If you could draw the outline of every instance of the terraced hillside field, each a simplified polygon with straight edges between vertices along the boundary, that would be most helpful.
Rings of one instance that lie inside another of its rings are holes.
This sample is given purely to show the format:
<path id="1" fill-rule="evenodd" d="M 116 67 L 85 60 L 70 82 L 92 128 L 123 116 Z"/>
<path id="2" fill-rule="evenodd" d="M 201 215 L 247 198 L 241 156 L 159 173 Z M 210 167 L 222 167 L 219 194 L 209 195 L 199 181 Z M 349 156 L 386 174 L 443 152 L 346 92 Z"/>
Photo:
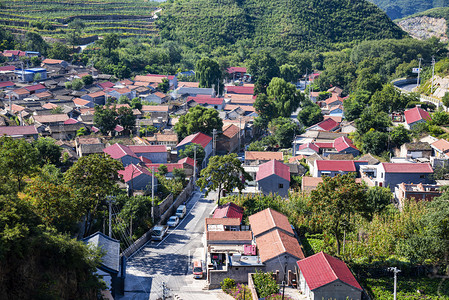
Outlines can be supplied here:
<path id="1" fill-rule="evenodd" d="M 153 12 L 157 9 L 158 3 L 150 1 L 138 0 L 57 0 L 42 1 L 10 0 L 0 1 L 0 25 L 16 33 L 23 33 L 32 29 L 45 37 L 63 38 L 67 30 L 67 23 L 77 18 L 82 19 L 86 26 L 83 32 L 83 36 L 101 35 L 105 33 L 116 32 L 126 36 L 148 36 L 157 34 L 153 20 Z"/>

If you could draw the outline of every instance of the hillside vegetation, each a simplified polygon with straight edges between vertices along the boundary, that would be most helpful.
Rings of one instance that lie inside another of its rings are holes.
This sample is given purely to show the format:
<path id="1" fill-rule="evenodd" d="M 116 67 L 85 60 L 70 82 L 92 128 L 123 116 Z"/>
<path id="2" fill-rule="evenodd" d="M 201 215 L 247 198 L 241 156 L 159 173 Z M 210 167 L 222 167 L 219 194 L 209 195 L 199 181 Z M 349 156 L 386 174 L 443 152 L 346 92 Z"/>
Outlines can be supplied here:
<path id="1" fill-rule="evenodd" d="M 163 12 L 157 22 L 162 37 L 174 40 L 190 45 L 207 49 L 236 44 L 248 48 L 261 48 L 266 47 L 281 48 L 286 50 L 301 49 L 328 49 L 332 43 L 348 43 L 357 41 L 366 40 L 404 37 L 405 33 L 389 19 L 387 15 L 374 5 L 364 0 L 300 0 L 296 1 L 264 0 L 177 0 L 163 4 Z"/>
<path id="2" fill-rule="evenodd" d="M 394 20 L 398 19 L 431 9 L 437 7 L 445 7 L 449 6 L 449 0 L 368 0 L 377 5 L 386 12 L 389 17 Z"/>
<path id="3" fill-rule="evenodd" d="M 79 0 L 30 1 L 24 0 L 16 0 L 14 1 L 4 1 L 0 6 L 0 26 L 12 32 L 19 33 L 23 33 L 32 30 L 44 36 L 58 38 L 63 37 L 67 29 L 66 24 L 77 18 L 82 20 L 87 25 L 82 35 L 86 36 L 111 32 L 115 32 L 120 33 L 126 36 L 138 36 L 151 35 L 156 33 L 153 22 L 152 13 L 159 4 L 153 1 L 135 0 L 91 0 L 87 1 Z"/>

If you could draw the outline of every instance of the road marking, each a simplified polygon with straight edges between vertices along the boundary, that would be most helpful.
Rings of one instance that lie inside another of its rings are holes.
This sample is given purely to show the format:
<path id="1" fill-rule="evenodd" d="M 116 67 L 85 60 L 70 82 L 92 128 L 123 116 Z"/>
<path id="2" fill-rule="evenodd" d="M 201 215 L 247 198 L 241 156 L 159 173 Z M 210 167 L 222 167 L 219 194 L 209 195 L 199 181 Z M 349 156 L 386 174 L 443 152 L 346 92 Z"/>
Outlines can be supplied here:
<path id="1" fill-rule="evenodd" d="M 168 234 L 167 234 L 163 240 L 156 245 L 156 247 L 160 246 L 177 228 L 181 225 L 182 221 L 183 221 L 187 218 L 184 217 L 180 223 Z M 195 207 L 198 202 L 198 201 L 200 197 L 198 197 L 198 198 L 192 207 L 189 211 L 188 214 L 192 213 L 191 212 Z M 192 195 L 192 197 L 194 196 L 196 195 Z"/>

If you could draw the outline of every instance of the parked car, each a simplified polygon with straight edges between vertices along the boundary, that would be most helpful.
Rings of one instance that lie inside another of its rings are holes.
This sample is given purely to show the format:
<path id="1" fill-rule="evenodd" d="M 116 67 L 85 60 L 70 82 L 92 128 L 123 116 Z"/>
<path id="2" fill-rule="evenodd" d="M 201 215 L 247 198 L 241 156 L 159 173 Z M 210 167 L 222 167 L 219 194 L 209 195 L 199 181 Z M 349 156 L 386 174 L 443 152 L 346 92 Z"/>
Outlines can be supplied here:
<path id="1" fill-rule="evenodd" d="M 176 227 L 179 223 L 179 217 L 177 216 L 171 216 L 167 222 L 167 226 L 172 227 Z"/>
<path id="2" fill-rule="evenodd" d="M 195 260 L 193 263 L 193 276 L 195 279 L 199 279 L 203 278 L 203 273 L 202 262 L 199 260 Z"/>
<path id="3" fill-rule="evenodd" d="M 151 240 L 162 240 L 166 234 L 168 229 L 168 227 L 166 226 L 162 226 L 161 225 L 153 227 L 153 229 L 151 233 Z"/>
<path id="4" fill-rule="evenodd" d="M 185 205 L 181 205 L 177 208 L 176 213 L 176 217 L 177 215 L 180 219 L 184 218 L 184 217 L 186 213 L 186 207 Z"/>

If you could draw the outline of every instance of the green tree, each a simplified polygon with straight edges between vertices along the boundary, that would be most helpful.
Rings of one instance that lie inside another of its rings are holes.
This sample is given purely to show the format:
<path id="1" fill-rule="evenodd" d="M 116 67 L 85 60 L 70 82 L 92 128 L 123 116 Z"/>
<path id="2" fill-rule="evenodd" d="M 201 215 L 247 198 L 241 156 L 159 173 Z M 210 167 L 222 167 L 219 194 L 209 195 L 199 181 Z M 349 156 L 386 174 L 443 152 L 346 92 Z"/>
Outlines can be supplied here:
<path id="1" fill-rule="evenodd" d="M 370 93 L 367 91 L 361 90 L 359 90 L 355 92 L 350 94 L 348 98 L 343 102 L 345 117 L 348 121 L 352 121 L 358 119 L 368 104 L 370 99 Z"/>
<path id="2" fill-rule="evenodd" d="M 79 210 L 84 216 L 84 236 L 89 235 L 93 221 L 98 217 L 98 213 L 105 208 L 106 201 L 106 197 L 118 194 L 119 188 L 117 183 L 120 178 L 118 172 L 123 169 L 123 165 L 118 161 L 102 154 L 93 154 L 95 155 L 83 156 L 64 174 L 64 183 L 74 189 L 76 203 Z"/>
<path id="3" fill-rule="evenodd" d="M 274 294 L 277 294 L 279 290 L 279 286 L 273 278 L 273 273 L 265 273 L 259 270 L 257 270 L 255 274 L 251 275 L 253 276 L 254 285 L 256 289 L 257 293 L 260 298 L 265 298 Z"/>
<path id="4" fill-rule="evenodd" d="M 443 101 L 444 106 L 449 107 L 449 94 L 447 91 L 442 98 L 442 103 Z"/>
<path id="5" fill-rule="evenodd" d="M 436 111 L 432 114 L 431 119 L 429 122 L 431 125 L 436 125 L 440 126 L 449 124 L 449 114 L 440 108 L 440 109 Z"/>
<path id="6" fill-rule="evenodd" d="M 65 45 L 61 43 L 57 42 L 51 45 L 53 46 L 48 50 L 48 58 L 55 59 L 66 60 L 66 61 L 70 60 L 70 56 L 71 50 Z"/>
<path id="7" fill-rule="evenodd" d="M 120 104 L 130 104 L 130 99 L 125 95 L 121 95 L 118 100 L 117 103 Z"/>
<path id="8" fill-rule="evenodd" d="M 48 50 L 49 46 L 45 41 L 38 33 L 30 31 L 28 31 L 25 35 L 25 49 L 29 51 L 35 51 L 39 52 L 43 55 L 46 55 Z"/>
<path id="9" fill-rule="evenodd" d="M 358 132 L 362 135 L 369 131 L 371 129 L 378 130 L 376 131 L 386 132 L 388 127 L 392 125 L 392 122 L 389 116 L 386 112 L 380 111 L 375 108 L 371 106 L 364 109 L 359 119 L 358 118 L 355 122 Z"/>
<path id="10" fill-rule="evenodd" d="M 188 113 L 180 117 L 178 122 L 174 128 L 180 140 L 181 140 L 187 136 L 199 132 L 212 136 L 213 130 L 221 131 L 223 126 L 222 120 L 219 116 L 219 114 L 217 110 L 210 108 L 208 109 L 198 105 L 190 109 Z"/>
<path id="11" fill-rule="evenodd" d="M 116 127 L 118 123 L 117 119 L 118 115 L 115 106 L 112 108 L 105 107 L 101 106 L 95 106 L 94 122 L 95 126 L 99 129 L 102 134 L 106 135 L 112 133 Z"/>
<path id="12" fill-rule="evenodd" d="M 86 85 L 91 85 L 93 82 L 94 81 L 92 75 L 86 75 L 81 78 L 85 86 Z"/>
<path id="13" fill-rule="evenodd" d="M 0 193 L 3 189 L 3 193 L 9 190 L 18 191 L 22 191 L 25 185 L 25 178 L 35 175 L 38 170 L 39 159 L 37 150 L 29 143 L 23 139 L 13 139 L 5 136 L 0 138 L 0 170 L 2 170 L 0 177 Z"/>
<path id="14" fill-rule="evenodd" d="M 75 19 L 69 23 L 67 27 L 68 31 L 67 36 L 67 40 L 70 45 L 72 45 L 72 49 L 74 50 L 75 46 L 79 45 L 81 35 L 85 25 L 80 19 Z"/>
<path id="15" fill-rule="evenodd" d="M 321 109 L 318 105 L 309 100 L 307 100 L 302 103 L 302 109 L 298 112 L 298 116 L 297 117 L 299 121 L 303 126 L 308 127 L 309 127 L 320 122 L 324 119 Z"/>
<path id="16" fill-rule="evenodd" d="M 280 67 L 280 77 L 284 79 L 284 80 L 288 82 L 295 83 L 297 82 L 299 77 L 300 77 L 297 66 L 289 64 L 285 64 L 281 66 Z"/>
<path id="17" fill-rule="evenodd" d="M 292 147 L 292 142 L 296 134 L 301 134 L 302 132 L 299 127 L 292 119 L 283 117 L 278 117 L 280 118 L 275 119 L 270 122 L 268 127 L 270 131 L 274 137 L 279 147 L 284 148 L 288 148 Z"/>
<path id="18" fill-rule="evenodd" d="M 191 143 L 186 146 L 184 150 L 180 150 L 178 155 L 180 159 L 187 157 L 194 159 L 195 153 L 195 147 L 196 149 L 196 156 L 197 164 L 196 162 L 197 167 L 202 165 L 202 163 L 205 157 L 205 151 L 203 147 L 199 144 L 197 144 Z"/>
<path id="19" fill-rule="evenodd" d="M 413 95 L 409 95 L 403 94 L 391 84 L 388 84 L 383 87 L 383 89 L 378 91 L 374 93 L 371 99 L 371 103 L 379 110 L 388 113 L 399 111 L 403 111 L 409 102 L 419 100 Z"/>
<path id="20" fill-rule="evenodd" d="M 206 195 L 212 190 L 218 192 L 218 197 L 217 204 L 220 205 L 220 199 L 223 190 L 229 192 L 236 188 L 240 191 L 243 190 L 246 184 L 245 182 L 252 179 L 250 175 L 244 170 L 240 161 L 235 153 L 222 156 L 215 156 L 210 159 L 206 169 L 201 170 L 200 177 L 197 181 L 197 185 L 203 190 L 207 188 Z"/>
<path id="21" fill-rule="evenodd" d="M 365 200 L 364 186 L 356 182 L 351 173 L 344 175 L 338 175 L 334 177 L 323 176 L 323 182 L 319 184 L 317 188 L 310 193 L 309 206 L 312 212 L 312 224 L 320 228 L 325 232 L 333 235 L 337 244 L 337 255 L 340 255 L 341 241 L 345 232 L 350 232 L 354 220 L 354 216 L 358 211 L 358 209 Z"/>
<path id="22" fill-rule="evenodd" d="M 135 125 L 136 117 L 133 113 L 133 110 L 129 107 L 123 106 L 117 109 L 117 118 L 118 124 L 122 126 L 126 132 L 130 133 L 132 132 Z"/>
<path id="23" fill-rule="evenodd" d="M 136 196 L 132 197 L 125 197 L 126 201 L 123 206 L 118 215 L 117 219 L 121 222 L 115 226 L 117 231 L 126 229 L 132 222 L 132 228 L 137 228 L 133 230 L 133 235 L 137 238 L 139 237 L 151 228 L 152 224 L 151 219 L 151 213 L 152 201 L 151 197 L 145 196 Z"/>
<path id="24" fill-rule="evenodd" d="M 158 84 L 158 89 L 161 90 L 162 93 L 167 93 L 170 87 L 169 82 L 170 81 L 166 78 L 163 78 L 161 83 Z"/>
<path id="25" fill-rule="evenodd" d="M 257 117 L 258 123 L 260 128 L 266 128 L 271 120 L 276 118 L 280 115 L 276 108 L 276 105 L 273 99 L 269 98 L 267 95 L 263 94 L 258 94 L 254 103 L 254 107 L 257 112 L 259 116 Z"/>
<path id="26" fill-rule="evenodd" d="M 60 146 L 56 145 L 56 140 L 50 137 L 41 137 L 32 143 L 33 146 L 37 151 L 40 166 L 41 165 L 48 164 L 59 165 L 61 156 L 62 150 Z"/>
<path id="27" fill-rule="evenodd" d="M 391 143 L 397 147 L 403 146 L 402 145 L 411 141 L 411 136 L 409 131 L 401 124 L 399 126 L 395 126 L 391 131 L 390 134 Z"/>
<path id="28" fill-rule="evenodd" d="M 366 202 L 361 204 L 364 209 L 361 209 L 361 213 L 367 220 L 371 221 L 374 215 L 374 214 L 378 214 L 382 212 L 388 205 L 392 203 L 393 195 L 390 189 L 385 187 L 373 186 L 375 187 L 371 187 L 367 190 L 366 197 Z"/>
<path id="29" fill-rule="evenodd" d="M 279 113 L 279 116 L 286 117 L 290 117 L 291 113 L 296 110 L 304 99 L 304 97 L 301 93 L 297 92 L 295 85 L 286 82 L 284 79 L 275 77 L 271 81 L 267 89 L 267 95 L 274 101 L 276 108 Z"/>
<path id="30" fill-rule="evenodd" d="M 80 90 L 84 87 L 84 83 L 82 79 L 81 79 L 76 78 L 71 81 L 71 86 L 73 90 Z"/>
<path id="31" fill-rule="evenodd" d="M 105 48 L 108 52 L 108 55 L 106 56 L 110 57 L 111 55 L 112 50 L 114 50 L 118 48 L 120 44 L 120 42 L 118 34 L 114 33 L 112 33 L 104 35 L 102 45 L 104 50 Z"/>
<path id="32" fill-rule="evenodd" d="M 363 135 L 361 141 L 362 139 L 362 146 L 361 150 L 365 153 L 370 153 L 376 155 L 381 155 L 383 152 L 388 150 L 388 140 L 389 138 L 387 133 L 376 131 L 373 129 L 371 129 Z"/>
<path id="33" fill-rule="evenodd" d="M 272 78 L 280 76 L 280 71 L 278 63 L 268 51 L 262 51 L 251 56 L 251 58 L 248 63 L 248 71 L 256 80 L 255 94 L 266 93 L 267 86 L 271 82 Z"/>
<path id="34" fill-rule="evenodd" d="M 166 166 L 163 164 L 161 164 L 158 168 L 158 174 L 163 175 L 161 176 L 165 176 L 168 172 L 168 170 L 167 166 Z"/>
<path id="35" fill-rule="evenodd" d="M 138 97 L 136 97 L 131 100 L 130 104 L 133 109 L 138 109 L 138 110 L 142 109 L 142 100 Z"/>
<path id="36" fill-rule="evenodd" d="M 196 65 L 195 72 L 196 77 L 199 82 L 199 87 L 204 88 L 211 88 L 213 85 L 217 95 L 221 95 L 223 91 L 222 74 L 219 64 L 214 60 L 206 57 L 199 60 Z"/>

